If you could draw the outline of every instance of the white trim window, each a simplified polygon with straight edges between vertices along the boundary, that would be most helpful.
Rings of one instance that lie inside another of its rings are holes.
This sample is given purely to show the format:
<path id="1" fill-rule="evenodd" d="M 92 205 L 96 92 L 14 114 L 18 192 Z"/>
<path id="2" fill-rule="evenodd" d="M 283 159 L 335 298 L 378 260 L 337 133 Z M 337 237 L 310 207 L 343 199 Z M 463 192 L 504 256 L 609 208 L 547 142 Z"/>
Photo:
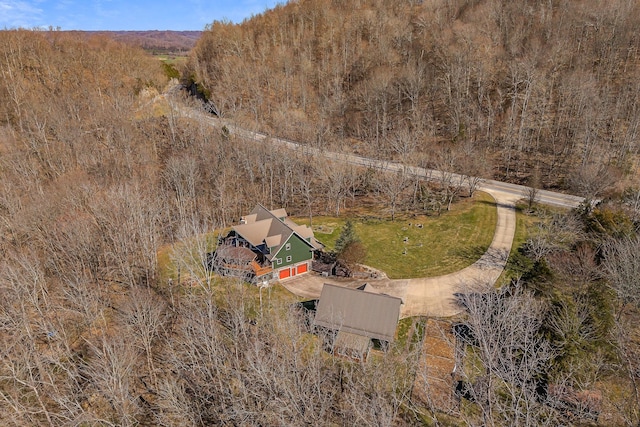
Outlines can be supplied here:
<path id="1" fill-rule="evenodd" d="M 286 259 L 287 262 L 291 262 L 292 258 L 292 256 L 287 256 Z"/>
<path id="2" fill-rule="evenodd" d="M 291 248 L 291 243 L 286 243 L 285 248 L 285 250 L 289 251 Z"/>
<path id="3" fill-rule="evenodd" d="M 281 265 L 282 263 L 282 258 L 276 258 L 276 263 L 277 265 Z"/>

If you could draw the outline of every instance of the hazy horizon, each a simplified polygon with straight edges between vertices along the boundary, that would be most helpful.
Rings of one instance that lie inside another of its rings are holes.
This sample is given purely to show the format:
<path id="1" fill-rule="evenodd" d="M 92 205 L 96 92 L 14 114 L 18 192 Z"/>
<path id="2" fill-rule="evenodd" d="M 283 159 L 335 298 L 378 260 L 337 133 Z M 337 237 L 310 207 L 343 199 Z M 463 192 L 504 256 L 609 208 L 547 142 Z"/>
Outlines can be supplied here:
<path id="1" fill-rule="evenodd" d="M 0 0 L 0 28 L 4 29 L 25 28 L 29 29 L 54 27 L 62 30 L 101 31 L 150 31 L 154 30 L 193 31 L 200 31 L 215 20 L 227 20 L 237 23 L 284 2 L 273 0 L 220 0 L 211 2 L 204 0 L 186 0 L 180 3 L 163 0 L 158 1 L 146 0 L 129 1 L 123 0 L 92 0 L 88 1 L 74 0 L 51 1 L 47 0 Z"/>

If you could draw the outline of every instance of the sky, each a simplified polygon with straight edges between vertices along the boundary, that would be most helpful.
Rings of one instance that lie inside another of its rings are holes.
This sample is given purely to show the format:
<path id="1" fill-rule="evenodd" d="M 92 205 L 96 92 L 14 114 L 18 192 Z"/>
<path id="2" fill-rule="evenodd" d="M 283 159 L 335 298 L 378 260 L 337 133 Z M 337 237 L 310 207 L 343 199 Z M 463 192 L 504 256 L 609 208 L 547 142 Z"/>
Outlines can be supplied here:
<path id="1" fill-rule="evenodd" d="M 60 27 L 61 30 L 84 30 L 88 31 L 103 30 L 200 30 L 215 20 L 227 20 L 237 23 L 286 1 L 282 0 L 93 0 L 0 0 L 0 29 Z"/>

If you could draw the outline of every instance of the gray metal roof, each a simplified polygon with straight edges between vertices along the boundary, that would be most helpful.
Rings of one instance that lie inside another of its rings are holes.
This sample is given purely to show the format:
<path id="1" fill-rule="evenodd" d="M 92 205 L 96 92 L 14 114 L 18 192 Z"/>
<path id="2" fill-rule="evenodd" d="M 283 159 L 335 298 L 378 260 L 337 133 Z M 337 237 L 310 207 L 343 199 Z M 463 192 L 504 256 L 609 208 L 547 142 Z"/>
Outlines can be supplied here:
<path id="1" fill-rule="evenodd" d="M 346 349 L 355 351 L 360 358 L 367 355 L 372 340 L 368 337 L 362 335 L 354 334 L 343 331 L 339 331 L 334 342 L 334 350 L 337 350 L 339 354 L 341 349 Z"/>
<path id="2" fill-rule="evenodd" d="M 401 299 L 387 295 L 370 292 L 363 290 L 342 287 L 329 284 L 324 284 L 318 305 L 314 322 L 317 325 L 331 329 L 365 336 L 370 338 L 393 342 L 400 311 Z"/>

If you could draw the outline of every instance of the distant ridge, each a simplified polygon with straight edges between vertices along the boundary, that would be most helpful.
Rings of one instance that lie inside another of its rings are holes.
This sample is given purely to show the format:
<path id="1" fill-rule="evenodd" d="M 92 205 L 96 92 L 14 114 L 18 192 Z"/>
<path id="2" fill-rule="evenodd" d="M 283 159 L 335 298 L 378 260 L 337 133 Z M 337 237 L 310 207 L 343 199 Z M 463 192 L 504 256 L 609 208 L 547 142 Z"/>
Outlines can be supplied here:
<path id="1" fill-rule="evenodd" d="M 131 45 L 141 47 L 146 50 L 156 54 L 185 54 L 194 47 L 201 35 L 203 31 L 183 31 L 161 30 L 152 30 L 150 31 L 62 31 L 75 34 L 82 34 L 86 36 L 102 35 L 117 41 Z"/>

